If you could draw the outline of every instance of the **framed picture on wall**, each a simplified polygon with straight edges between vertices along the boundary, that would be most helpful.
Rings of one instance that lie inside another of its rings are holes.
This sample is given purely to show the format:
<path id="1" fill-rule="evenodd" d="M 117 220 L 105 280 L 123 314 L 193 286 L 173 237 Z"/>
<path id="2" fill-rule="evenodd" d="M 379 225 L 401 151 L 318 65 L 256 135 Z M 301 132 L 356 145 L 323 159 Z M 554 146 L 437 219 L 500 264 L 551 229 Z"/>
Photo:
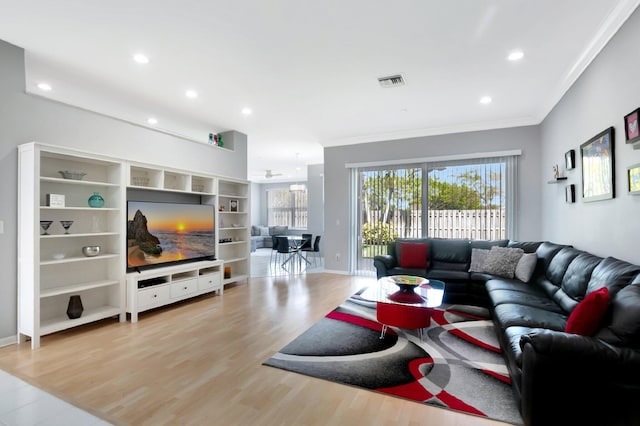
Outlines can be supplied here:
<path id="1" fill-rule="evenodd" d="M 640 107 L 624 117 L 625 131 L 626 143 L 633 143 L 640 140 L 640 130 L 639 125 Z"/>
<path id="2" fill-rule="evenodd" d="M 570 184 L 565 187 L 565 199 L 566 203 L 575 203 L 575 186 L 574 184 Z"/>
<path id="3" fill-rule="evenodd" d="M 636 195 L 640 195 L 640 164 L 636 164 L 628 167 L 627 172 L 628 188 L 629 194 Z"/>
<path id="4" fill-rule="evenodd" d="M 565 169 L 567 170 L 571 170 L 575 168 L 575 150 L 570 150 L 565 153 Z"/>
<path id="5" fill-rule="evenodd" d="M 604 200 L 614 198 L 615 194 L 614 187 L 614 127 L 609 128 L 595 136 L 580 146 L 581 157 L 582 161 L 582 195 L 585 202 Z"/>

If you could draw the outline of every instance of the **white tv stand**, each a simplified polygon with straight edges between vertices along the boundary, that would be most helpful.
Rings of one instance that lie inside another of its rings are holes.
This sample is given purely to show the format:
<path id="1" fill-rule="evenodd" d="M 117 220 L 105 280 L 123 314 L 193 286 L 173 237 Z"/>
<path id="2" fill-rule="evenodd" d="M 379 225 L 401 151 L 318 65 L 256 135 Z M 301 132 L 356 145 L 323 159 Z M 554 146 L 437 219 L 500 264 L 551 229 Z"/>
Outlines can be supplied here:
<path id="1" fill-rule="evenodd" d="M 126 312 L 131 313 L 131 323 L 138 322 L 138 314 L 144 311 L 173 303 L 181 300 L 216 291 L 219 296 L 223 293 L 222 275 L 223 267 L 223 261 L 217 260 L 215 261 L 204 261 L 141 271 L 127 274 L 127 291 Z"/>

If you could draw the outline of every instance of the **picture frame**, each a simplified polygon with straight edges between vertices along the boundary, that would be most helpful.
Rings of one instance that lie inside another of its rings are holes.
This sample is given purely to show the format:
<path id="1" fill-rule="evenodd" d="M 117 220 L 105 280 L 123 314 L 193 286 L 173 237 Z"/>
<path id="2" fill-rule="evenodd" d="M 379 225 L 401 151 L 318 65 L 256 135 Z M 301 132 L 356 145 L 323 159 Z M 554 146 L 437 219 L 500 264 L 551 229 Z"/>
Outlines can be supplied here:
<path id="1" fill-rule="evenodd" d="M 232 199 L 230 200 L 229 201 L 229 211 L 232 212 L 238 212 L 238 200 L 236 199 Z"/>
<path id="2" fill-rule="evenodd" d="M 627 169 L 627 173 L 628 191 L 630 195 L 640 195 L 640 163 L 629 166 Z"/>
<path id="3" fill-rule="evenodd" d="M 565 186 L 565 201 L 570 204 L 575 203 L 575 186 L 574 184 L 570 184 Z"/>
<path id="4" fill-rule="evenodd" d="M 634 143 L 640 140 L 640 108 L 637 109 L 626 115 L 625 115 L 624 119 L 625 133 L 626 143 Z"/>
<path id="5" fill-rule="evenodd" d="M 582 172 L 582 197 L 585 202 L 597 201 L 615 198 L 614 177 L 614 127 L 612 126 L 601 132 L 587 141 L 580 145 Z"/>
<path id="6" fill-rule="evenodd" d="M 570 150 L 565 153 L 565 169 L 567 170 L 571 170 L 575 168 L 575 150 Z"/>

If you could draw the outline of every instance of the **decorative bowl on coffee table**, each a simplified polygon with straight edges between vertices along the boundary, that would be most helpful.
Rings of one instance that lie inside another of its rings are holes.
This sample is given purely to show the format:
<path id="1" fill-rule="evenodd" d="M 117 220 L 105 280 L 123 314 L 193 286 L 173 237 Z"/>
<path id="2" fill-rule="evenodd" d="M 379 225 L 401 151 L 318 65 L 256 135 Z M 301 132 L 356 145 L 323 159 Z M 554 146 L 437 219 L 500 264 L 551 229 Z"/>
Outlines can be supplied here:
<path id="1" fill-rule="evenodd" d="M 404 275 L 398 275 L 394 276 L 390 276 L 389 279 L 396 284 L 400 289 L 396 292 L 388 295 L 388 298 L 393 301 L 400 303 L 422 303 L 425 299 L 414 291 L 414 289 L 429 282 L 426 278 L 416 276 Z"/>

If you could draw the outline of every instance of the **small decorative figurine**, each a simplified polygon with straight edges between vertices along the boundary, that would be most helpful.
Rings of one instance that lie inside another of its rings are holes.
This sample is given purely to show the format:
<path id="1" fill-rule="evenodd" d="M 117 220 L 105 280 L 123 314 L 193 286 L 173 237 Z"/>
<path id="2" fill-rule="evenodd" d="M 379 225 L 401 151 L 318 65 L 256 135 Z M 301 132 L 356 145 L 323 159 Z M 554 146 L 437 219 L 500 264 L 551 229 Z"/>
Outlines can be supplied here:
<path id="1" fill-rule="evenodd" d="M 556 179 L 556 181 L 559 177 L 558 165 L 554 165 L 553 168 L 554 179 Z"/>

